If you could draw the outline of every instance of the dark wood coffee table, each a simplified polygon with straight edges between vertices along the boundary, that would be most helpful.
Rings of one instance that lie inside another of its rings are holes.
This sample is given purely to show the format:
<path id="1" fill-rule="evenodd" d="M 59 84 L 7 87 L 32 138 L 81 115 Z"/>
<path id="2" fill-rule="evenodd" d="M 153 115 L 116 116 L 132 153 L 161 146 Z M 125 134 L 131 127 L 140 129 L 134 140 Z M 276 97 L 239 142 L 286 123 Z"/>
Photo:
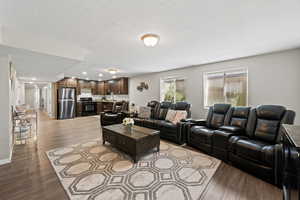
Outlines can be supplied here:
<path id="1" fill-rule="evenodd" d="M 160 131 L 142 127 L 138 126 L 133 126 L 130 130 L 125 126 L 121 124 L 106 126 L 102 127 L 102 131 L 103 145 L 106 141 L 108 142 L 118 149 L 130 155 L 133 159 L 136 164 L 140 156 L 148 152 L 154 148 L 157 148 L 157 151 L 159 151 L 160 143 L 160 137 L 159 135 Z"/>

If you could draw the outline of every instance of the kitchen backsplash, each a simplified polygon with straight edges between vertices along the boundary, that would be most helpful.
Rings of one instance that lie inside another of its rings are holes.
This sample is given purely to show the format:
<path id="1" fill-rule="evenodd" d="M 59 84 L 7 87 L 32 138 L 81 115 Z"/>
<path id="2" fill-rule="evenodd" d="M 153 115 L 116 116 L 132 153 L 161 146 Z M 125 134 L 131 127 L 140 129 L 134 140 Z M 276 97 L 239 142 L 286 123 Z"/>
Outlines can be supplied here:
<path id="1" fill-rule="evenodd" d="M 78 100 L 83 97 L 92 97 L 94 101 L 100 100 L 104 97 L 107 99 L 105 100 L 109 100 L 124 101 L 122 100 L 126 101 L 129 101 L 129 95 L 93 95 L 90 93 L 84 93 L 82 94 L 77 96 L 77 98 Z"/>

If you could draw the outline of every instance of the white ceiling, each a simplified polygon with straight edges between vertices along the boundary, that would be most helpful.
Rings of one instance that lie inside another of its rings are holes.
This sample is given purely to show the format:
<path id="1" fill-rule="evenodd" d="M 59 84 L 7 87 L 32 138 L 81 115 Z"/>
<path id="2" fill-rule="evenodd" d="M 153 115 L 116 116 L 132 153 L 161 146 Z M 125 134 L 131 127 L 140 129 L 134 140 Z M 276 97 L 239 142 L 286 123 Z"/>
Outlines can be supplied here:
<path id="1" fill-rule="evenodd" d="M 25 49 L 17 53 L 27 55 L 26 50 L 31 50 L 30 54 L 34 54 L 16 62 L 16 66 L 21 76 L 40 76 L 44 79 L 53 79 L 62 73 L 67 76 L 80 76 L 82 71 L 87 71 L 89 79 L 98 79 L 97 74 L 110 67 L 118 67 L 121 71 L 120 76 L 129 76 L 144 73 L 162 71 L 186 66 L 213 62 L 299 47 L 300 43 L 300 0 L 253 0 L 249 1 L 233 0 L 153 0 L 132 0 L 128 1 L 120 0 L 53 0 L 49 1 L 33 0 L 20 1 L 16 0 L 1 0 L 0 15 L 2 27 L 2 45 Z M 144 33 L 154 33 L 160 35 L 160 44 L 154 48 L 146 48 L 139 39 Z M 36 62 L 35 55 L 43 61 Z M 106 73 L 104 79 L 111 78 Z"/>

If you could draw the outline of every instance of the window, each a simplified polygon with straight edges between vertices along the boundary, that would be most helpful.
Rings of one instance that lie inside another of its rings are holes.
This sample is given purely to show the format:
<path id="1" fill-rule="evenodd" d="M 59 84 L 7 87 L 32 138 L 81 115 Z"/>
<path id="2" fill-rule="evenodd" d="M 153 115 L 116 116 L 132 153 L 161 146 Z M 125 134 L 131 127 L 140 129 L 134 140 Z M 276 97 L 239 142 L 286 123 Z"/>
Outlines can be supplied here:
<path id="1" fill-rule="evenodd" d="M 247 106 L 247 97 L 248 93 L 247 88 L 248 73 L 247 70 L 231 70 L 229 71 L 215 72 L 211 72 L 204 74 L 204 97 L 205 107 L 209 107 L 216 103 L 228 103 L 234 106 Z"/>
<path id="2" fill-rule="evenodd" d="M 161 82 L 161 93 L 160 97 L 161 101 L 169 101 L 173 102 L 184 101 L 186 100 L 185 89 L 185 82 L 183 78 L 169 78 L 167 79 L 162 79 Z"/>

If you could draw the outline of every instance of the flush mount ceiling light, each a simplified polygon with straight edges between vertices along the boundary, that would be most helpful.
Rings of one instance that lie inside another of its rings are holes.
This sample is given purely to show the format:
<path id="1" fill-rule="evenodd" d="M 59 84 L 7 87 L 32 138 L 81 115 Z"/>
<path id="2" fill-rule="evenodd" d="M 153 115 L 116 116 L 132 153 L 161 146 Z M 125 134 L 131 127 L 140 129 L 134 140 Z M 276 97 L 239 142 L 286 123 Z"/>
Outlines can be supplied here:
<path id="1" fill-rule="evenodd" d="M 110 73 L 111 74 L 115 74 L 119 71 L 116 69 L 107 69 L 106 71 Z"/>
<path id="2" fill-rule="evenodd" d="M 104 75 L 101 73 L 99 73 L 98 76 L 101 77 Z"/>
<path id="3" fill-rule="evenodd" d="M 145 46 L 148 47 L 153 47 L 157 45 L 159 41 L 159 39 L 160 39 L 158 35 L 154 34 L 146 34 L 142 36 L 141 39 L 143 41 Z"/>
<path id="4" fill-rule="evenodd" d="M 117 76 L 113 75 L 115 76 L 112 76 L 113 79 L 117 78 Z"/>
<path id="5" fill-rule="evenodd" d="M 87 75 L 87 72 L 82 72 L 83 75 Z"/>
<path id="6" fill-rule="evenodd" d="M 34 77 L 31 79 L 34 81 L 37 79 Z"/>

